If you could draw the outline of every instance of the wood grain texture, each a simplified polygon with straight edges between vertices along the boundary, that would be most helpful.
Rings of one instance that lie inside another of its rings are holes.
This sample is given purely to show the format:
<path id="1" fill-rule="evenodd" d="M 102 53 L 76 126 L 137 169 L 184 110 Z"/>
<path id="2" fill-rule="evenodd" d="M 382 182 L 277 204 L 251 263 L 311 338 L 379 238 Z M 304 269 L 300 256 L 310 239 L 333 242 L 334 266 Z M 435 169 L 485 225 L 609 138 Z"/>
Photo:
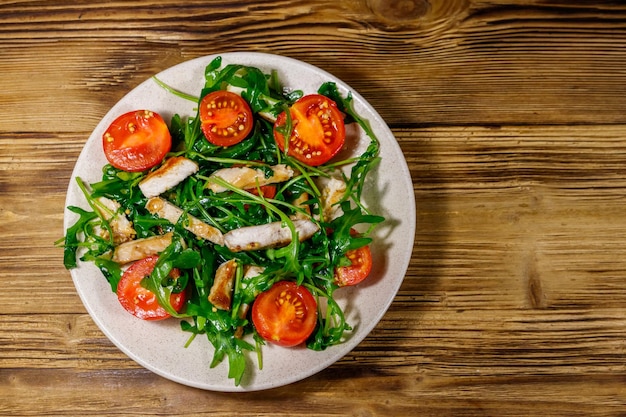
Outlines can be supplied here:
<path id="1" fill-rule="evenodd" d="M 120 8 L 107 2 L 71 3 L 40 11 L 39 2 L 20 2 L 2 6 L 3 28 L 0 32 L 2 46 L 0 68 L 6 80 L 12 80 L 14 95 L 3 92 L 1 123 L 13 124 L 12 113 L 29 115 L 24 121 L 45 130 L 67 131 L 71 122 L 51 102 L 36 99 L 41 88 L 70 90 L 75 98 L 66 108 L 94 124 L 126 92 L 151 75 L 181 61 L 201 55 L 236 50 L 255 50 L 287 55 L 318 65 L 348 82 L 376 107 L 390 124 L 522 124 L 623 123 L 624 49 L 626 41 L 626 10 L 613 2 L 600 2 L 592 6 L 577 1 L 574 6 L 541 1 L 475 2 L 451 0 L 431 1 L 427 13 L 409 20 L 391 21 L 372 11 L 366 1 L 265 2 L 261 3 L 192 1 L 182 9 L 178 3 L 138 1 Z M 52 112 L 49 123 L 37 116 L 42 112 Z M 92 105 L 94 93 L 98 95 L 97 106 Z M 310 49 L 319 49 L 319 53 L 309 54 Z M 23 103 L 37 102 L 35 107 Z M 391 77 L 380 77 L 393 71 Z"/>
<path id="2" fill-rule="evenodd" d="M 254 415 L 259 416 L 624 416 L 626 412 L 626 221 L 624 214 L 626 186 L 626 3 L 616 1 L 488 0 L 210 1 L 42 1 L 0 1 L 0 334 L 0 416 Z M 65 191 L 76 159 L 92 129 L 113 104 L 147 77 L 189 58 L 229 51 L 260 51 L 290 56 L 321 67 L 347 82 L 375 107 L 391 127 L 410 167 L 417 205 L 417 230 L 411 263 L 397 297 L 378 326 L 355 350 L 323 372 L 291 385 L 260 393 L 226 394 L 192 389 L 158 377 L 129 359 L 101 333 L 83 307 L 54 242 L 61 237 Z"/>

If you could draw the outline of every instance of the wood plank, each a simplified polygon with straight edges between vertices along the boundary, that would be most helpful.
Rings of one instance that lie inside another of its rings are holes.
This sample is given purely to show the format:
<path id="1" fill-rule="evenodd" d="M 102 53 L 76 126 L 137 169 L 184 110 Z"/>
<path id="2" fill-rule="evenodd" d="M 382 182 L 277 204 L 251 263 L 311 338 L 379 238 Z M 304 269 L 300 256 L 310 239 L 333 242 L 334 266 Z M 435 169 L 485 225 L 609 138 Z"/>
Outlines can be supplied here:
<path id="1" fill-rule="evenodd" d="M 282 388 L 261 392 L 237 394 L 235 401 L 231 395 L 190 389 L 140 369 L 115 371 L 49 370 L 0 370 L 0 413 L 8 412 L 12 415 L 55 415 L 74 416 L 107 415 L 111 416 L 134 415 L 205 416 L 207 412 L 225 416 L 238 416 L 242 414 L 270 416 L 308 415 L 312 416 L 345 415 L 369 416 L 378 415 L 441 415 L 471 416 L 480 415 L 516 416 L 523 410 L 531 410 L 532 415 L 540 415 L 543 411 L 555 416 L 620 416 L 623 410 L 623 381 L 613 376 L 602 375 L 549 377 L 541 375 L 521 378 L 491 378 L 487 377 L 449 378 L 432 377 L 422 371 L 411 376 L 382 376 L 375 368 L 334 366 L 313 377 L 295 384 L 292 389 Z M 333 397 L 333 392 L 351 392 L 338 401 Z M 375 390 L 354 389 L 366 386 L 376 386 Z M 281 407 L 269 406 L 279 402 Z"/>
<path id="2" fill-rule="evenodd" d="M 611 374 L 623 372 L 624 336 L 626 314 L 623 309 L 561 310 L 547 314 L 543 311 L 502 309 L 493 311 L 445 308 L 445 299 L 438 303 L 414 303 L 409 307 L 404 301 L 407 292 L 401 292 L 397 300 L 376 329 L 353 351 L 338 362 L 338 366 L 375 368 L 382 371 L 392 368 L 396 374 L 413 373 L 416 369 L 448 378 L 464 378 L 477 376 L 505 378 L 521 378 L 542 375 L 554 376 Z M 134 369 L 141 368 L 112 344 L 100 331 L 87 314 L 22 314 L 0 318 L 0 369 L 32 368 L 97 370 Z"/>
<path id="3" fill-rule="evenodd" d="M 626 6 L 607 1 L 594 4 L 548 5 L 538 2 L 483 3 L 451 0 L 448 7 L 434 6 L 425 14 L 399 24 L 372 11 L 365 2 L 322 2 L 312 5 L 295 2 L 285 5 L 273 2 L 260 6 L 220 1 L 221 12 L 213 15 L 204 3 L 192 2 L 182 11 L 178 3 L 162 2 L 157 8 L 150 2 L 138 2 L 133 6 L 120 9 L 108 2 L 79 7 L 62 2 L 53 10 L 37 13 L 39 6 L 19 4 L 0 6 L 0 43 L 0 70 L 11 89 L 4 88 L 0 102 L 0 131 L 12 126 L 17 113 L 26 130 L 59 131 L 90 130 L 115 102 L 144 79 L 177 63 L 202 55 L 237 50 L 252 50 L 287 55 L 317 65 L 343 79 L 370 101 L 390 125 L 503 124 L 624 123 L 626 111 L 624 59 Z M 58 91 L 65 101 L 62 107 L 39 98 L 39 91 Z M 311 55 L 309 46 L 327 44 L 326 53 Z M 386 74 L 382 84 L 380 74 Z"/>

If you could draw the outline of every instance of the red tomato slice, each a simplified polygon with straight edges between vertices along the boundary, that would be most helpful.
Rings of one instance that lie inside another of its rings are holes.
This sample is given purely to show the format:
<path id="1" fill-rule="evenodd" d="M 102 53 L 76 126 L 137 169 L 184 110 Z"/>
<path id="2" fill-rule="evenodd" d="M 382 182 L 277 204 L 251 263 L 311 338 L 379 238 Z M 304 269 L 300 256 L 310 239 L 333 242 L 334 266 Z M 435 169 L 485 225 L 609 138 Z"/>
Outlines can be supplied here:
<path id="1" fill-rule="evenodd" d="M 310 166 L 318 166 L 328 161 L 340 151 L 345 141 L 345 127 L 342 114 L 337 107 L 336 103 L 323 95 L 313 94 L 302 97 L 294 103 L 290 109 L 292 124 L 292 130 L 288 145 L 288 154 Z M 285 151 L 285 137 L 276 129 L 285 125 L 286 121 L 286 115 L 283 111 L 278 117 L 274 126 L 274 138 L 281 151 Z"/>
<path id="2" fill-rule="evenodd" d="M 275 197 L 277 193 L 277 186 L 271 184 L 267 185 L 261 186 L 257 188 L 244 189 L 254 195 L 259 196 L 259 195 L 267 199 L 271 199 Z M 244 204 L 244 210 L 248 210 L 250 206 L 248 204 Z M 260 189 L 260 194 L 259 192 Z"/>
<path id="3" fill-rule="evenodd" d="M 312 294 L 303 286 L 299 286 L 293 282 L 287 281 L 279 281 L 268 290 L 257 296 L 252 308 L 252 321 L 259 335 L 269 342 L 282 346 L 289 347 L 301 344 L 308 338 L 316 327 L 317 319 L 317 303 Z"/>
<path id="4" fill-rule="evenodd" d="M 260 195 L 265 198 L 269 199 L 273 199 L 276 195 L 277 193 L 277 189 L 276 185 L 270 184 L 266 185 L 264 185 L 257 188 L 258 187 L 256 187 L 248 189 L 245 190 L 251 193 L 251 194 L 259 196 L 259 189 L 260 191 Z"/>
<path id="5" fill-rule="evenodd" d="M 123 274 L 118 284 L 117 291 L 118 299 L 122 306 L 129 312 L 140 319 L 147 320 L 159 320 L 171 317 L 165 309 L 159 305 L 156 295 L 154 293 L 140 285 L 141 280 L 152 272 L 158 260 L 158 256 L 150 256 L 132 264 Z M 170 302 L 172 306 L 177 312 L 181 311 L 186 301 L 186 296 L 184 291 L 180 293 L 172 294 L 170 298 Z M 171 273 L 172 278 L 178 278 L 181 272 L 174 268 Z"/>
<path id="6" fill-rule="evenodd" d="M 339 267 L 335 269 L 335 282 L 340 286 L 350 286 L 355 285 L 363 281 L 370 274 L 372 267 L 372 256 L 369 246 L 364 246 L 357 249 L 351 250 L 346 253 L 347 258 L 353 263 L 349 266 Z"/>
<path id="7" fill-rule="evenodd" d="M 103 135 L 103 147 L 105 155 L 110 164 L 119 169 L 130 172 L 140 172 L 153 167 L 162 161 L 171 148 L 171 136 L 167 125 L 160 115 L 148 110 L 138 110 L 123 114 L 113 121 Z"/>
<path id="8" fill-rule="evenodd" d="M 211 143 L 220 146 L 230 146 L 238 143 L 245 139 L 251 131 L 253 127 L 253 114 L 248 104 L 243 98 L 236 94 L 228 91 L 220 90 L 206 95 L 200 102 L 199 115 L 201 123 L 201 128 L 207 140 Z"/>

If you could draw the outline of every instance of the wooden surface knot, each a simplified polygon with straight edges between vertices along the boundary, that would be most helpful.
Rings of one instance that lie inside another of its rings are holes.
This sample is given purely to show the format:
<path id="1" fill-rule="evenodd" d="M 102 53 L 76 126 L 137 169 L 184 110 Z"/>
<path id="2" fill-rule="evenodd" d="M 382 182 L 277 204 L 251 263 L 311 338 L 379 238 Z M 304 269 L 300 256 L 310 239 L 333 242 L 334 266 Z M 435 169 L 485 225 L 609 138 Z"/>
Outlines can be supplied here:
<path id="1" fill-rule="evenodd" d="M 427 14 L 431 7 L 429 0 L 368 0 L 368 4 L 372 11 L 378 15 L 389 20 L 402 22 L 406 21 L 415 20 L 420 18 Z"/>
<path id="2" fill-rule="evenodd" d="M 471 14 L 469 0 L 366 0 L 369 9 L 376 19 L 373 25 L 386 32 L 403 31 L 403 39 L 414 39 L 418 37 L 431 37 L 438 33 L 445 32 L 457 26 Z"/>

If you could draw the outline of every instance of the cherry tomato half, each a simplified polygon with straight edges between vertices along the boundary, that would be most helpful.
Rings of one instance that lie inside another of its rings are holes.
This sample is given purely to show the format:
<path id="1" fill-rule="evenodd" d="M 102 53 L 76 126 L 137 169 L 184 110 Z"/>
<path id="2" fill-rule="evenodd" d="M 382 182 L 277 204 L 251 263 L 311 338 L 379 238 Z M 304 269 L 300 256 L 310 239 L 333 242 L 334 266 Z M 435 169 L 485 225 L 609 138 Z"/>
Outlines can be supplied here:
<path id="1" fill-rule="evenodd" d="M 251 131 L 253 127 L 253 115 L 249 105 L 243 98 L 236 94 L 225 90 L 218 90 L 210 93 L 203 97 L 200 103 L 199 113 L 201 124 L 201 128 L 207 140 L 211 143 L 218 146 L 230 146 L 238 143 L 245 139 Z"/>
<path id="2" fill-rule="evenodd" d="M 253 188 L 245 189 L 245 191 L 249 192 L 254 195 L 263 197 L 267 199 L 272 199 L 276 196 L 277 192 L 277 187 L 272 184 L 264 185 L 257 188 Z M 249 204 L 244 204 L 244 210 L 248 210 L 250 206 Z M 260 189 L 260 194 L 259 192 Z"/>
<path id="3" fill-rule="evenodd" d="M 372 267 L 372 256 L 369 246 L 363 246 L 363 247 L 351 250 L 346 253 L 346 257 L 352 262 L 350 266 L 336 267 L 334 277 L 338 286 L 348 286 L 355 285 L 363 281 L 370 274 Z"/>
<path id="4" fill-rule="evenodd" d="M 328 161 L 340 151 L 345 141 L 345 127 L 342 114 L 334 101 L 322 95 L 314 94 L 302 97 L 291 106 L 290 111 L 292 122 L 292 130 L 288 145 L 288 154 L 310 166 L 318 166 Z M 284 152 L 285 148 L 285 139 L 283 135 L 277 128 L 284 127 L 286 120 L 286 115 L 283 111 L 278 117 L 274 126 L 274 137 L 278 147 Z"/>
<path id="5" fill-rule="evenodd" d="M 149 290 L 141 286 L 141 280 L 152 272 L 158 260 L 158 256 L 149 256 L 132 264 L 123 274 L 118 284 L 117 291 L 118 300 L 125 309 L 132 314 L 137 317 L 144 320 L 159 320 L 171 317 L 169 313 L 159 304 L 156 295 Z M 172 306 L 177 312 L 181 311 L 186 301 L 186 294 L 184 292 L 172 294 L 170 298 L 170 302 Z M 180 274 L 179 270 L 173 269 L 170 275 L 174 278 L 178 278 Z"/>
<path id="6" fill-rule="evenodd" d="M 317 303 L 312 294 L 303 286 L 299 286 L 293 282 L 287 281 L 279 281 L 268 290 L 257 296 L 252 308 L 252 321 L 259 335 L 269 342 L 282 346 L 289 347 L 298 345 L 306 341 L 316 327 L 317 319 Z"/>
<path id="7" fill-rule="evenodd" d="M 247 191 L 254 195 L 261 196 L 267 199 L 272 199 L 276 196 L 277 192 L 277 188 L 276 185 L 270 184 L 266 185 L 264 185 L 257 188 L 258 187 L 251 188 L 245 190 Z"/>
<path id="8" fill-rule="evenodd" d="M 171 136 L 167 125 L 160 115 L 149 110 L 138 110 L 123 114 L 113 121 L 103 135 L 103 147 L 105 155 L 110 164 L 119 169 L 130 172 L 140 172 L 153 167 L 162 161 L 171 148 Z"/>

